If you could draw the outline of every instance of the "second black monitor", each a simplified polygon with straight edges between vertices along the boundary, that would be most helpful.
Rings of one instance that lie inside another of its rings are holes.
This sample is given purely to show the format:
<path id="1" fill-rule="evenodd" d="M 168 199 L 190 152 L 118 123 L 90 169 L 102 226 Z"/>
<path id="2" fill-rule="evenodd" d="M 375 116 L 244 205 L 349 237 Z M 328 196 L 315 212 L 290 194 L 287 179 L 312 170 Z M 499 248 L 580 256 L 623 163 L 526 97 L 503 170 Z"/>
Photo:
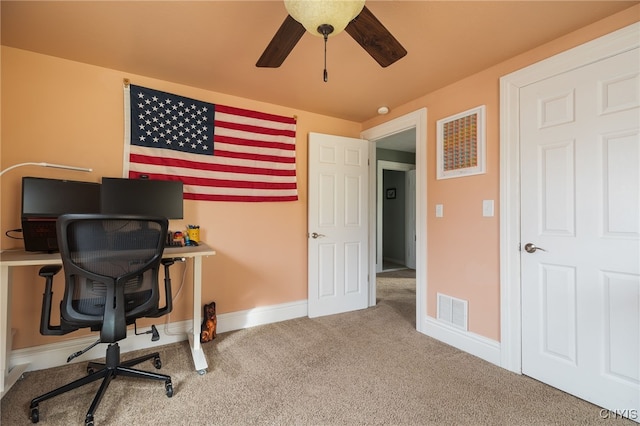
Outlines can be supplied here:
<path id="1" fill-rule="evenodd" d="M 101 196 L 101 213 L 118 214 L 129 214 L 162 216 L 171 219 L 183 219 L 183 183 L 179 181 L 172 181 L 145 179 L 103 178 L 100 192 Z"/>

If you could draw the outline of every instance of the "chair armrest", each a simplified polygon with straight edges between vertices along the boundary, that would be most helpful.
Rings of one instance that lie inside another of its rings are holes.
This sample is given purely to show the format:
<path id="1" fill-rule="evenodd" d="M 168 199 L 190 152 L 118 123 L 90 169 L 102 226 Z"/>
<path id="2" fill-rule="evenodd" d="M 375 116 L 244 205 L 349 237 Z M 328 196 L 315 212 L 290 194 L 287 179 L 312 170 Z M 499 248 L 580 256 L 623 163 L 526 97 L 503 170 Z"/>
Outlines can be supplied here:
<path id="1" fill-rule="evenodd" d="M 51 325 L 51 307 L 53 291 L 52 290 L 53 277 L 62 269 L 62 265 L 46 265 L 39 270 L 39 275 L 45 278 L 45 290 L 43 294 L 40 322 L 40 333 L 43 335 L 61 335 L 66 334 L 60 325 L 56 326 Z"/>
<path id="2" fill-rule="evenodd" d="M 162 259 L 161 263 L 164 267 L 165 298 L 165 306 L 158 309 L 157 317 L 165 315 L 172 311 L 172 291 L 171 286 L 170 267 L 174 264 L 176 260 L 182 260 L 182 258 L 168 258 L 166 259 Z"/>
<path id="3" fill-rule="evenodd" d="M 62 265 L 47 265 L 42 267 L 39 271 L 39 275 L 46 278 L 48 277 L 52 277 L 56 274 L 62 269 Z"/>

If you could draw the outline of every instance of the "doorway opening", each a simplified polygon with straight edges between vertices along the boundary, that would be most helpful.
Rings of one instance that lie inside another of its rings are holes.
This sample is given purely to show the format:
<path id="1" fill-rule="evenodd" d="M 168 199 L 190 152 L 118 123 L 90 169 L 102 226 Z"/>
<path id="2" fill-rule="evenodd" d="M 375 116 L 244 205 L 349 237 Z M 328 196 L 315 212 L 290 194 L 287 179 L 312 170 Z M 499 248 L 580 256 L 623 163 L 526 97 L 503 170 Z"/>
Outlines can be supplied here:
<path id="1" fill-rule="evenodd" d="M 415 247 L 415 304 L 416 330 L 425 334 L 426 322 L 426 291 L 427 287 L 426 278 L 426 242 L 427 238 L 426 227 L 426 126 L 427 112 L 426 107 L 416 111 L 397 118 L 362 132 L 361 137 L 370 141 L 370 197 L 369 212 L 370 236 L 369 277 L 376 277 L 378 270 L 378 263 L 382 271 L 382 262 L 378 262 L 378 253 L 382 253 L 378 248 L 378 220 L 381 216 L 378 212 L 377 200 L 382 199 L 381 190 L 378 186 L 378 147 L 382 150 L 387 149 L 388 142 L 394 151 L 406 152 L 396 157 L 387 158 L 382 161 L 389 161 L 397 163 L 413 164 L 415 171 L 415 187 L 412 191 L 415 195 L 415 206 L 410 209 L 415 215 L 412 220 L 415 225 L 414 237 Z M 376 279 L 369 279 L 369 306 L 375 306 L 377 301 L 376 296 Z M 408 150 L 412 161 L 400 160 L 405 154 Z M 411 148 L 400 148 L 403 142 Z M 393 190 L 388 196 L 393 196 Z"/>
<path id="2" fill-rule="evenodd" d="M 376 205 L 376 220 L 377 224 L 376 239 L 376 285 L 377 303 L 383 302 L 388 303 L 415 326 L 415 287 L 416 283 L 415 274 L 415 197 L 415 148 L 416 144 L 415 127 L 375 141 L 377 166 L 376 181 L 377 190 Z"/>
<path id="3" fill-rule="evenodd" d="M 406 268 L 415 269 L 416 237 L 416 227 L 415 204 L 416 196 L 415 173 L 415 153 L 388 150 L 377 148 L 377 166 L 376 183 L 377 187 L 376 208 L 376 272 L 387 271 Z M 403 154 L 403 162 L 380 160 L 390 154 Z M 415 135 L 410 136 L 415 142 Z"/>

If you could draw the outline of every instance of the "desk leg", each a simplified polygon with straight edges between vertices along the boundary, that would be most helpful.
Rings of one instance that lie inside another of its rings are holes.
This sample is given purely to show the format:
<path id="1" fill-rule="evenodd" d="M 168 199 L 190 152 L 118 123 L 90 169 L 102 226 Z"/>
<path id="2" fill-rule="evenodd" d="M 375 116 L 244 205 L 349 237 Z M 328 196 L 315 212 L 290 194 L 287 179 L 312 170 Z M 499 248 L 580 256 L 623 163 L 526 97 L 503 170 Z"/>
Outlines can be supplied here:
<path id="1" fill-rule="evenodd" d="M 204 352 L 200 343 L 201 303 L 202 275 L 202 256 L 197 256 L 193 258 L 193 327 L 192 331 L 188 336 L 195 368 L 198 373 L 202 375 L 206 373 L 208 366 Z"/>
<path id="2" fill-rule="evenodd" d="M 0 341 L 0 368 L 2 372 L 0 376 L 0 398 L 4 396 L 15 382 L 20 378 L 30 364 L 25 364 L 19 365 L 9 368 L 13 336 L 11 326 L 11 305 L 10 301 L 11 293 L 11 275 L 12 271 L 10 266 L 0 266 L 0 331 L 3 337 Z"/>

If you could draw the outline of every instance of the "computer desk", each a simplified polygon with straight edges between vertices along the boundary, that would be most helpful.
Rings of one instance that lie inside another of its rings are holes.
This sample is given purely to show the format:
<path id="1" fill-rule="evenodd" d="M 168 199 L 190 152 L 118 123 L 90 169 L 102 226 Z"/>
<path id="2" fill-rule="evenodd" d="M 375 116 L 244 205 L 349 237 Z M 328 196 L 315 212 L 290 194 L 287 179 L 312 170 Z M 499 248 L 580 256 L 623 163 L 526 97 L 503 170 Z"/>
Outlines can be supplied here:
<path id="1" fill-rule="evenodd" d="M 59 253 L 26 252 L 21 249 L 16 250 L 7 250 L 0 252 L 0 331 L 1 335 L 0 344 L 0 369 L 3 373 L 0 377 L 0 397 L 4 396 L 6 393 L 28 368 L 29 364 L 16 365 L 10 368 L 9 363 L 11 352 L 12 331 L 11 326 L 11 287 L 12 269 L 16 267 L 63 264 Z M 165 247 L 163 258 L 180 257 L 193 259 L 193 330 L 187 334 L 196 371 L 200 374 L 205 374 L 208 365 L 200 343 L 201 303 L 202 273 L 202 257 L 215 255 L 215 251 L 205 243 L 201 243 L 197 246 L 177 247 Z"/>

